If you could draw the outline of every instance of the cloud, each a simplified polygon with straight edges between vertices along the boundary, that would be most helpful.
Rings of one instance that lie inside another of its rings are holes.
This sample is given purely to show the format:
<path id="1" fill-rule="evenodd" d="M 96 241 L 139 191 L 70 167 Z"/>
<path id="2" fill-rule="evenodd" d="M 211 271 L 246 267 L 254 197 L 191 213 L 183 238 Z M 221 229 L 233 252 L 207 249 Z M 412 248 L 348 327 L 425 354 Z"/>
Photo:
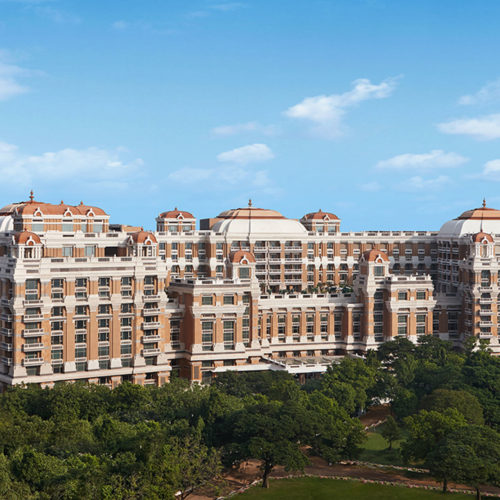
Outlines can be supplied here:
<path id="1" fill-rule="evenodd" d="M 223 152 L 217 155 L 217 160 L 221 162 L 229 162 L 244 165 L 250 163 L 261 162 L 269 160 L 274 158 L 274 155 L 271 149 L 267 145 L 258 143 L 240 147 L 229 151 Z"/>
<path id="2" fill-rule="evenodd" d="M 446 168 L 458 166 L 468 161 L 468 158 L 462 156 L 456 153 L 452 152 L 447 153 L 442 150 L 433 150 L 428 153 L 418 154 L 413 154 L 409 153 L 398 155 L 386 160 L 379 161 L 376 166 L 377 168 L 396 169 L 400 169 L 400 170 L 413 168 L 418 169 Z"/>
<path id="3" fill-rule="evenodd" d="M 128 28 L 130 24 L 127 22 L 123 20 L 118 20 L 114 22 L 111 25 L 113 29 L 120 30 L 124 30 Z"/>
<path id="4" fill-rule="evenodd" d="M 191 11 L 186 14 L 186 17 L 191 18 L 203 18 L 208 17 L 211 13 L 216 12 L 228 12 L 237 10 L 248 6 L 244 3 L 238 2 L 218 2 L 220 3 L 215 3 L 208 6 L 204 9 L 202 9 Z"/>
<path id="5" fill-rule="evenodd" d="M 428 191 L 433 190 L 438 190 L 447 185 L 451 182 L 450 178 L 442 175 L 435 178 L 425 179 L 420 176 L 414 176 L 399 184 L 397 188 L 402 191 L 420 191 L 424 190 Z"/>
<path id="6" fill-rule="evenodd" d="M 494 81 L 489 82 L 485 85 L 477 92 L 475 94 L 467 95 L 460 97 L 458 103 L 461 105 L 472 105 L 485 104 L 493 102 L 500 101 L 500 78 Z"/>
<path id="7" fill-rule="evenodd" d="M 9 99 L 13 97 L 24 93 L 28 91 L 28 87 L 23 85 L 18 81 L 21 77 L 26 76 L 30 73 L 29 71 L 11 63 L 7 62 L 7 53 L 3 51 L 0 51 L 0 101 Z"/>
<path id="8" fill-rule="evenodd" d="M 379 191 L 382 187 L 380 183 L 376 181 L 372 181 L 361 185 L 358 187 L 363 191 L 370 192 L 374 192 Z"/>
<path id="9" fill-rule="evenodd" d="M 478 176 L 485 179 L 493 181 L 500 181 L 500 159 L 495 159 L 489 161 L 485 163 L 482 173 Z"/>
<path id="10" fill-rule="evenodd" d="M 276 126 L 272 125 L 263 125 L 255 121 L 249 122 L 230 125 L 226 125 L 214 127 L 211 131 L 212 134 L 218 136 L 229 136 L 236 135 L 244 133 L 257 133 L 268 136 L 272 136 L 277 134 L 278 130 Z"/>
<path id="11" fill-rule="evenodd" d="M 437 126 L 440 131 L 447 134 L 468 135 L 477 138 L 475 139 L 491 140 L 500 138 L 500 114 L 491 114 L 479 118 L 463 119 L 454 120 L 438 124 Z"/>
<path id="12" fill-rule="evenodd" d="M 15 145 L 0 141 L 0 174 L 3 185 L 14 186 L 60 185 L 65 187 L 76 186 L 87 183 L 93 186 L 103 184 L 110 186 L 123 186 L 129 181 L 139 176 L 144 162 L 139 158 L 128 161 L 122 158 L 127 152 L 122 148 L 109 150 L 93 147 L 82 149 L 65 148 L 54 152 L 46 152 L 36 155 L 31 155 L 24 153 Z"/>
<path id="13" fill-rule="evenodd" d="M 342 94 L 321 95 L 312 97 L 308 97 L 299 103 L 287 109 L 284 113 L 289 118 L 306 120 L 314 124 L 313 131 L 315 134 L 325 138 L 332 139 L 339 137 L 344 134 L 342 120 L 348 109 L 354 107 L 361 102 L 370 99 L 381 99 L 389 97 L 396 87 L 397 82 L 397 78 L 390 78 L 383 81 L 379 84 L 373 84 L 367 79 L 360 79 L 356 80 L 352 83 L 353 89 Z"/>

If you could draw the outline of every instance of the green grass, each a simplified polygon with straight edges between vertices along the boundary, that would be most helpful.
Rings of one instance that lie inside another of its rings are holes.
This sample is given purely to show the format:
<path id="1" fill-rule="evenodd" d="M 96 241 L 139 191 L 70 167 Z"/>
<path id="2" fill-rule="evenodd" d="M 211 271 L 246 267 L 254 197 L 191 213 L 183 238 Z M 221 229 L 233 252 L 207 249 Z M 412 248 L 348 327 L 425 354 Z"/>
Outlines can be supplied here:
<path id="1" fill-rule="evenodd" d="M 295 478 L 291 479 L 271 480 L 269 489 L 264 489 L 259 486 L 253 487 L 236 497 L 246 499 L 307 500 L 339 499 L 346 500 L 440 500 L 446 499 L 453 500 L 471 500 L 474 495 L 452 494 L 443 495 L 439 492 L 420 489 L 412 489 L 404 487 L 373 484 L 364 484 L 357 481 L 311 478 Z"/>
<path id="2" fill-rule="evenodd" d="M 380 433 L 383 427 L 383 424 L 366 433 L 368 437 L 362 446 L 363 449 L 358 458 L 359 460 L 374 463 L 385 465 L 404 465 L 401 458 L 399 450 L 402 440 L 400 440 L 393 442 L 393 450 L 388 449 L 389 444 Z"/>

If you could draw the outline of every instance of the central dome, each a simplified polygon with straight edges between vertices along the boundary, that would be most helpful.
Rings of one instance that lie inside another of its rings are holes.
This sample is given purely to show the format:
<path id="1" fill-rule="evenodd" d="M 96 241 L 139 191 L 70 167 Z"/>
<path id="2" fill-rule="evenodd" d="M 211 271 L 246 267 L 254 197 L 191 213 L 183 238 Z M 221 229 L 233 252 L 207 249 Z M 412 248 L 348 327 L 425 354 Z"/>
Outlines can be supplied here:
<path id="1" fill-rule="evenodd" d="M 439 232 L 439 236 L 450 237 L 459 237 L 468 234 L 475 234 L 482 231 L 494 234 L 500 234 L 500 210 L 487 207 L 485 200 L 481 207 L 468 210 L 464 212 L 458 217 L 443 224 Z"/>
<path id="2" fill-rule="evenodd" d="M 293 219 L 288 219 L 278 212 L 273 210 L 249 206 L 244 208 L 238 208 L 224 211 L 217 216 L 218 221 L 213 225 L 212 230 L 219 233 L 225 233 L 226 235 L 243 236 L 252 236 L 256 237 L 269 238 L 274 236 L 279 237 L 285 235 L 289 237 L 303 237 L 307 232 L 306 228 L 297 220 Z"/>

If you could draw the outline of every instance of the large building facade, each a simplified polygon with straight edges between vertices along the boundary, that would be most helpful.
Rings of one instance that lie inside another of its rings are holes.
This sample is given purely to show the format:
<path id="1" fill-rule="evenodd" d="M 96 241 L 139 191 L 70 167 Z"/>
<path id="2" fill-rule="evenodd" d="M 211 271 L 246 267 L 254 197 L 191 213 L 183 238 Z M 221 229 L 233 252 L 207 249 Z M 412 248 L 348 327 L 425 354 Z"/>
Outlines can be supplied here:
<path id="1" fill-rule="evenodd" d="M 339 217 L 321 210 L 308 214 L 299 220 L 289 219 L 275 211 L 250 206 L 223 212 L 214 218 L 197 221 L 191 213 L 175 209 L 157 216 L 156 231 L 111 224 L 107 212 L 92 206 L 42 203 L 30 197 L 29 201 L 11 204 L 0 209 L 0 388 L 19 383 L 37 383 L 50 386 L 59 381 L 83 380 L 112 386 L 126 380 L 142 384 L 164 384 L 174 371 L 193 381 L 206 382 L 221 371 L 282 370 L 301 375 L 324 371 L 336 356 L 374 349 L 384 341 L 403 336 L 415 341 L 422 335 L 435 335 L 459 345 L 470 335 L 486 340 L 498 355 L 500 226 L 500 211 L 484 206 L 471 210 L 444 224 L 440 231 L 387 231 L 341 232 Z"/>

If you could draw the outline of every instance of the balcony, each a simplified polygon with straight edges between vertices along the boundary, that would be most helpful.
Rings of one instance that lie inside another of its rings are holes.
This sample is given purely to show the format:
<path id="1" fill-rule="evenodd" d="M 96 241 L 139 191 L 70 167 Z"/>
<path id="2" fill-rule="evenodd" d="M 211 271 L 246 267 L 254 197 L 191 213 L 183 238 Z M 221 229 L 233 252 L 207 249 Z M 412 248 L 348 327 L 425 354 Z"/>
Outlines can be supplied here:
<path id="1" fill-rule="evenodd" d="M 24 315 L 23 318 L 24 322 L 29 321 L 42 321 L 44 318 L 43 314 L 30 314 L 28 315 Z"/>
<path id="2" fill-rule="evenodd" d="M 493 322 L 491 321 L 479 321 L 478 324 L 479 327 L 489 327 L 493 326 Z"/>
<path id="3" fill-rule="evenodd" d="M 151 316 L 160 314 L 160 308 L 151 308 L 147 309 L 143 309 L 143 316 Z"/>
<path id="4" fill-rule="evenodd" d="M 24 338 L 30 337 L 39 336 L 44 334 L 44 330 L 41 328 L 37 328 L 39 329 L 23 330 L 22 334 Z"/>
<path id="5" fill-rule="evenodd" d="M 158 295 L 143 295 L 143 301 L 146 302 L 158 301 L 160 300 L 160 296 Z"/>
<path id="6" fill-rule="evenodd" d="M 494 315 L 493 311 L 489 310 L 479 310 L 478 313 L 478 315 L 483 316 L 492 316 Z"/>
<path id="7" fill-rule="evenodd" d="M 4 350 L 5 351 L 11 352 L 13 349 L 13 345 L 9 343 L 3 342 L 1 342 L 0 345 L 0 349 Z"/>
<path id="8" fill-rule="evenodd" d="M 158 348 L 150 348 L 148 349 L 143 349 L 143 356 L 151 356 L 160 354 L 161 350 Z"/>
<path id="9" fill-rule="evenodd" d="M 29 352 L 38 351 L 44 348 L 44 344 L 40 342 L 39 343 L 25 344 L 22 347 L 24 352 Z"/>
<path id="10" fill-rule="evenodd" d="M 299 247 L 293 246 L 285 246 L 285 250 L 288 251 L 298 252 L 302 252 L 302 248 L 300 245 Z"/>
<path id="11" fill-rule="evenodd" d="M 479 304 L 491 304 L 493 303 L 493 299 L 491 298 L 480 298 L 479 300 Z"/>
<path id="12" fill-rule="evenodd" d="M 42 357 L 38 357 L 36 358 L 25 358 L 23 361 L 23 365 L 26 366 L 38 366 L 44 363 L 44 359 Z"/>
<path id="13" fill-rule="evenodd" d="M 145 343 L 147 343 L 158 342 L 162 340 L 162 337 L 159 335 L 144 335 L 142 338 L 142 342 Z"/>
<path id="14" fill-rule="evenodd" d="M 1 357 L 0 360 L 4 365 L 11 366 L 12 364 L 12 359 L 7 357 Z"/>
<path id="15" fill-rule="evenodd" d="M 155 322 L 144 322 L 142 323 L 142 327 L 144 330 L 151 329 L 156 329 L 160 327 L 161 325 L 162 324 L 158 321 L 153 321 Z"/>
<path id="16" fill-rule="evenodd" d="M 25 299 L 23 302 L 24 305 L 35 306 L 39 306 L 43 305 L 43 301 L 40 299 Z"/>
<path id="17" fill-rule="evenodd" d="M 5 336 L 12 336 L 13 332 L 14 331 L 10 328 L 2 328 L 4 327 L 0 328 L 0 333 L 4 335 Z"/>
<path id="18" fill-rule="evenodd" d="M 0 320 L 6 321 L 10 322 L 14 320 L 14 316 L 13 315 L 5 314 L 0 314 Z"/>

